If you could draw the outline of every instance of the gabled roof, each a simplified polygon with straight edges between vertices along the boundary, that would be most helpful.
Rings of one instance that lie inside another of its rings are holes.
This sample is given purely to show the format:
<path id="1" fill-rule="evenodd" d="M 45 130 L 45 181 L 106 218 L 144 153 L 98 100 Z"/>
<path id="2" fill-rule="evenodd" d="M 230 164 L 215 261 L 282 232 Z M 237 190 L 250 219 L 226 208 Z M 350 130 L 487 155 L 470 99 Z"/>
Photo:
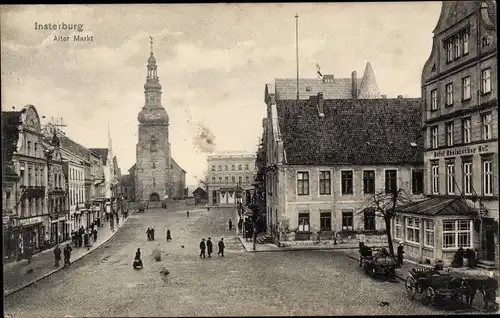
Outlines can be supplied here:
<path id="1" fill-rule="evenodd" d="M 298 108 L 294 100 L 277 101 L 278 121 L 284 146 L 286 160 L 285 164 L 295 165 L 382 164 L 423 163 L 423 140 L 421 132 L 421 98 L 415 98 L 409 99 L 401 98 L 395 99 L 363 99 L 359 100 L 351 99 L 323 100 L 323 107 L 324 116 L 320 118 L 316 102 L 300 100 Z M 416 147 L 410 144 L 416 142 Z"/>
<path id="2" fill-rule="evenodd" d="M 433 216 L 440 216 L 457 215 L 470 216 L 476 213 L 474 209 L 468 205 L 465 199 L 459 197 L 449 198 L 436 197 L 417 202 L 404 206 L 398 208 L 398 212 L 402 213 L 406 213 L 422 215 Z"/>
<path id="3" fill-rule="evenodd" d="M 206 193 L 206 192 L 203 188 L 199 187 L 197 188 L 191 193 L 195 194 L 200 193 L 201 195 L 205 195 Z"/>
<path id="4" fill-rule="evenodd" d="M 108 148 L 89 148 L 90 151 L 96 154 L 102 159 L 103 163 L 103 165 L 107 165 L 106 162 L 107 162 L 108 152 Z"/>
<path id="5" fill-rule="evenodd" d="M 75 155 L 79 156 L 83 159 L 89 160 L 90 158 L 90 154 L 89 149 L 88 149 L 81 145 L 73 141 L 73 140 L 66 136 L 60 135 L 59 137 L 58 135 L 60 142 L 60 148 L 64 149 Z"/>
<path id="6" fill-rule="evenodd" d="M 317 79 L 299 78 L 299 99 L 309 99 L 310 95 L 315 95 L 319 92 L 322 92 L 325 99 L 348 99 L 353 98 L 352 91 L 352 78 L 335 78 L 333 82 L 324 83 L 322 79 Z M 275 84 L 276 100 L 296 100 L 297 94 L 297 80 L 292 78 L 275 78 Z M 357 78 L 357 87 L 361 85 L 361 80 Z"/>

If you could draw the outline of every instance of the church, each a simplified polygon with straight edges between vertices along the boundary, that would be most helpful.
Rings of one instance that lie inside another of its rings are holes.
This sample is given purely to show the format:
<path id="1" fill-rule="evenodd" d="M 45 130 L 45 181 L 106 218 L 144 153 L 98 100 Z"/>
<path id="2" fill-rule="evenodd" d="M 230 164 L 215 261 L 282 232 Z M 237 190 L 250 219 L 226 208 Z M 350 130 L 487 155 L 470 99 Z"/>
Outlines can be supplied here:
<path id="1" fill-rule="evenodd" d="M 169 140 L 169 117 L 161 102 L 162 88 L 159 82 L 156 60 L 153 53 L 153 40 L 151 37 L 151 50 L 147 66 L 147 73 L 146 84 L 144 85 L 145 103 L 138 115 L 138 141 L 136 147 L 136 163 L 130 170 L 132 177 L 133 175 L 135 186 L 135 199 L 138 202 L 153 201 L 161 201 L 169 199 L 183 199 L 185 192 L 185 179 L 186 171 L 181 168 L 171 156 L 171 146 Z"/>

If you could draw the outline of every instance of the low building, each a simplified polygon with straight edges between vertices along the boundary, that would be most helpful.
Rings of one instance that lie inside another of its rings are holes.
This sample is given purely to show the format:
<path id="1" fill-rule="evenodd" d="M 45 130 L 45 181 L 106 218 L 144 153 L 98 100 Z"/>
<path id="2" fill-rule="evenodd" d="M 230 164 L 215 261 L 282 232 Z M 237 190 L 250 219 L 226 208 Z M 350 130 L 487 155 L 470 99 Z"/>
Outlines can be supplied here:
<path id="1" fill-rule="evenodd" d="M 376 218 L 372 209 L 368 209 L 368 199 L 378 193 L 390 192 L 394 189 L 402 189 L 411 201 L 422 198 L 423 188 L 423 147 L 420 128 L 421 114 L 421 100 L 401 98 L 387 99 L 323 99 L 321 92 L 307 100 L 276 100 L 273 92 L 267 86 L 265 99 L 267 106 L 266 135 L 266 178 L 267 232 L 273 236 L 274 242 L 283 245 L 295 244 L 294 241 L 313 241 L 318 239 L 327 240 L 340 237 L 364 239 L 366 235 L 373 235 L 373 241 L 385 240 L 385 225 L 382 218 Z"/>
<path id="2" fill-rule="evenodd" d="M 255 173 L 255 154 L 237 153 L 224 153 L 208 156 L 207 160 L 208 168 L 208 192 L 209 204 L 214 205 L 234 205 L 238 202 L 245 203 L 247 197 L 246 193 L 253 189 L 253 184 Z"/>
<path id="3" fill-rule="evenodd" d="M 195 202 L 196 205 L 206 203 L 208 200 L 208 194 L 205 190 L 200 187 L 198 187 L 192 192 Z"/>
<path id="4" fill-rule="evenodd" d="M 422 72 L 423 126 L 425 149 L 425 189 L 428 201 L 404 208 L 395 225 L 401 231 L 396 235 L 405 244 L 406 256 L 418 261 L 433 263 L 441 259 L 446 266 L 450 264 L 458 248 L 476 250 L 480 267 L 499 268 L 499 256 L 498 224 L 499 218 L 498 153 L 497 45 L 496 1 L 444 1 L 439 19 L 434 30 L 432 50 Z"/>

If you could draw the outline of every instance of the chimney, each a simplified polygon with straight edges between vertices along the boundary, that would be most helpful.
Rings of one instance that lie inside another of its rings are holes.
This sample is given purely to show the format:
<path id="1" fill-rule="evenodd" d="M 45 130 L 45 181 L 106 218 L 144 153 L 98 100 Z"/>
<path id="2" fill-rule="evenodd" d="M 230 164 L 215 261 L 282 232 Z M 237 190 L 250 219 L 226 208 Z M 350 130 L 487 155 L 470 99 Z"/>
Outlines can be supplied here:
<path id="1" fill-rule="evenodd" d="M 397 98 L 399 99 L 403 99 L 404 98 L 403 95 L 398 95 Z"/>
<path id="2" fill-rule="evenodd" d="M 322 92 L 318 92 L 317 97 L 317 101 L 318 101 L 317 105 L 320 117 L 324 117 L 324 111 L 323 98 L 323 94 Z"/>
<path id="3" fill-rule="evenodd" d="M 357 73 L 358 72 L 354 71 L 352 73 L 352 95 L 353 99 L 356 99 L 358 94 L 357 81 Z"/>

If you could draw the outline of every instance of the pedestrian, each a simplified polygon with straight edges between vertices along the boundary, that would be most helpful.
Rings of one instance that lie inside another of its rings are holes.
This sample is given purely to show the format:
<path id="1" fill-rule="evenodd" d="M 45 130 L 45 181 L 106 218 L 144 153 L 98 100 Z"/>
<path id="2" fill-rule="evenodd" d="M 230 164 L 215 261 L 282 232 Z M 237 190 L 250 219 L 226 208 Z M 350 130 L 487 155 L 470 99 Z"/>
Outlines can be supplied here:
<path id="1" fill-rule="evenodd" d="M 225 246 L 223 240 L 223 238 L 221 238 L 221 239 L 218 243 L 218 255 L 221 255 L 221 257 L 224 257 L 224 252 Z"/>
<path id="2" fill-rule="evenodd" d="M 146 232 L 147 236 L 147 239 L 148 241 L 151 240 L 151 229 L 149 226 Z"/>
<path id="3" fill-rule="evenodd" d="M 140 248 L 138 248 L 136 252 L 133 264 L 133 268 L 136 269 L 144 267 L 141 259 L 141 255 Z"/>
<path id="4" fill-rule="evenodd" d="M 153 227 L 151 227 L 151 240 L 154 240 L 154 233 L 155 231 Z"/>
<path id="5" fill-rule="evenodd" d="M 85 231 L 82 225 L 79 230 L 78 241 L 79 241 L 78 244 L 79 247 L 82 247 L 83 240 L 83 236 Z"/>
<path id="6" fill-rule="evenodd" d="M 64 266 L 69 265 L 67 266 L 71 265 L 70 259 L 71 255 L 72 249 L 69 244 L 67 244 L 63 251 L 64 255 Z"/>
<path id="7" fill-rule="evenodd" d="M 189 209 L 186 213 L 187 217 L 188 219 L 189 217 Z"/>
<path id="8" fill-rule="evenodd" d="M 232 229 L 232 221 L 230 218 L 228 222 L 229 227 L 229 231 L 233 230 Z"/>
<path id="9" fill-rule="evenodd" d="M 90 226 L 91 233 L 92 232 L 93 232 L 95 225 L 95 220 L 93 220 Z"/>
<path id="10" fill-rule="evenodd" d="M 213 250 L 213 245 L 210 237 L 209 237 L 206 243 L 207 251 L 209 259 L 210 258 Z"/>
<path id="11" fill-rule="evenodd" d="M 239 218 L 238 225 L 237 224 L 238 228 L 238 230 L 241 234 L 243 223 L 243 222 L 242 218 Z"/>
<path id="12" fill-rule="evenodd" d="M 32 255 L 33 251 L 32 242 L 29 242 L 27 246 L 26 247 L 26 256 L 28 264 L 30 264 L 32 259 Z"/>
<path id="13" fill-rule="evenodd" d="M 61 251 L 59 247 L 59 245 L 56 245 L 53 252 L 54 254 L 54 259 L 55 263 L 54 267 L 59 267 L 59 263 L 61 259 Z"/>
<path id="14" fill-rule="evenodd" d="M 405 253 L 404 251 L 404 247 L 402 243 L 400 243 L 397 249 L 397 262 L 399 267 L 401 267 L 403 264 L 403 254 Z"/>
<path id="15" fill-rule="evenodd" d="M 166 236 L 167 241 L 171 241 L 172 240 L 171 233 L 169 229 L 167 229 Z"/>
<path id="16" fill-rule="evenodd" d="M 117 212 L 116 217 L 116 223 L 118 227 L 119 224 L 119 216 Z"/>
<path id="17" fill-rule="evenodd" d="M 90 246 L 89 237 L 88 229 L 84 231 L 84 247 L 88 247 Z"/>
<path id="18" fill-rule="evenodd" d="M 93 241 L 96 242 L 97 238 L 97 236 L 98 232 L 96 228 L 94 228 L 92 233 L 93 235 Z"/>
<path id="19" fill-rule="evenodd" d="M 97 223 L 97 227 L 101 227 L 102 223 L 101 225 L 101 220 L 99 216 L 96 221 Z"/>
<path id="20" fill-rule="evenodd" d="M 45 235 L 45 240 L 44 244 L 45 242 L 44 246 L 45 244 L 45 249 L 48 249 L 50 246 L 50 237 L 48 232 L 46 232 Z"/>
<path id="21" fill-rule="evenodd" d="M 206 258 L 205 255 L 206 243 L 205 245 L 205 240 L 204 237 L 200 243 L 199 248 L 200 246 L 200 258 Z"/>

